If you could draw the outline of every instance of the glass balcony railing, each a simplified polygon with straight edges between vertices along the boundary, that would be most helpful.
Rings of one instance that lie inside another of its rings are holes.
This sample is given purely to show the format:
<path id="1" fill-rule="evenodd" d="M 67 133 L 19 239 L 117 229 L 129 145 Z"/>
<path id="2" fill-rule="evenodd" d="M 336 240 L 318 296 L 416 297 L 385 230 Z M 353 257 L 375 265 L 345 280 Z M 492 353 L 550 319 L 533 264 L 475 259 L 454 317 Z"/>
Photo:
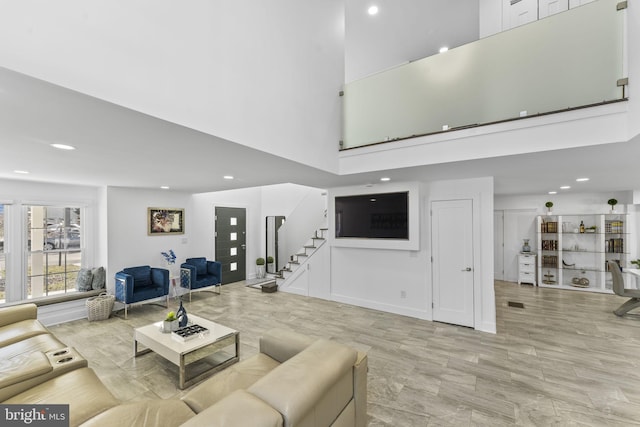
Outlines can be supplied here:
<path id="1" fill-rule="evenodd" d="M 600 0 L 490 37 L 347 84 L 344 89 L 344 124 L 342 149 L 345 149 L 459 129 L 625 100 L 624 58 L 626 10 L 617 10 L 618 0 Z"/>

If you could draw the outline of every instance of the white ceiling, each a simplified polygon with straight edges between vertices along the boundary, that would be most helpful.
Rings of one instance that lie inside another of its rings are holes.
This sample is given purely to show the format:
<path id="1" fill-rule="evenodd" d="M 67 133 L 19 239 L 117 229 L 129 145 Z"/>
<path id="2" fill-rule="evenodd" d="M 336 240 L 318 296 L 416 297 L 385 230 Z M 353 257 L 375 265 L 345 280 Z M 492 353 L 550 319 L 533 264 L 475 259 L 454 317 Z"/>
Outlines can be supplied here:
<path id="1" fill-rule="evenodd" d="M 289 182 L 322 188 L 377 183 L 382 175 L 391 177 L 394 181 L 432 180 L 495 176 L 495 194 L 544 194 L 565 184 L 580 192 L 621 191 L 640 188 L 640 140 L 566 150 L 417 167 L 343 176 L 333 174 L 161 120 L 17 73 L 0 68 L 0 177 L 47 182 L 156 189 L 163 185 L 170 186 L 172 190 L 197 193 Z M 54 149 L 48 144 L 57 142 L 73 145 L 78 149 L 68 152 Z M 575 179 L 585 176 L 591 179 L 588 183 L 576 183 Z M 28 170 L 30 175 L 18 175 L 13 170 Z M 234 181 L 223 180 L 224 175 L 234 175 Z"/>

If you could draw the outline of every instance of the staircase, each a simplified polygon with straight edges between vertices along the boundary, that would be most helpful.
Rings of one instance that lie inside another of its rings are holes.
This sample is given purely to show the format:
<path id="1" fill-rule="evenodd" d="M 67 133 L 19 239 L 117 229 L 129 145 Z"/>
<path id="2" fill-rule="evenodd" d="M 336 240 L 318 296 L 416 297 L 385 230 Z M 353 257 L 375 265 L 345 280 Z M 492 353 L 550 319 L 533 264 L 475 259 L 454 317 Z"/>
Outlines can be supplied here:
<path id="1" fill-rule="evenodd" d="M 296 254 L 291 255 L 289 260 L 285 266 L 275 274 L 276 282 L 280 289 L 285 289 L 290 279 L 294 278 L 297 272 L 313 255 L 326 241 L 326 236 L 327 228 L 318 228 L 314 234 Z"/>

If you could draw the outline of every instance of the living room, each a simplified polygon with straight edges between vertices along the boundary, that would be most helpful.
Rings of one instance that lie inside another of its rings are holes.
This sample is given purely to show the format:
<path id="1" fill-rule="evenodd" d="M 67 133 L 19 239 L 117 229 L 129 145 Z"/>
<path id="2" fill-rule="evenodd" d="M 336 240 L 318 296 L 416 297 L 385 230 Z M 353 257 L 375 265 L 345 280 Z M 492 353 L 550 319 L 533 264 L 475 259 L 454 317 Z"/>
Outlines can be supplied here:
<path id="1" fill-rule="evenodd" d="M 73 206 L 82 210 L 83 267 L 106 267 L 108 292 L 112 292 L 114 273 L 134 265 L 163 266 L 162 251 L 173 249 L 181 260 L 191 256 L 215 257 L 215 207 L 239 207 L 247 209 L 247 278 L 254 277 L 253 260 L 264 255 L 266 215 L 288 216 L 308 191 L 327 191 L 327 228 L 335 230 L 335 213 L 331 206 L 336 196 L 397 191 L 411 193 L 413 235 L 410 248 L 346 245 L 330 233 L 329 301 L 424 321 L 433 320 L 434 290 L 431 203 L 449 199 L 471 199 L 473 216 L 473 329 L 500 336 L 502 295 L 494 290 L 494 210 L 530 216 L 526 226 L 513 228 L 512 237 L 505 241 L 504 259 L 512 264 L 524 238 L 536 239 L 532 221 L 553 199 L 556 212 L 565 214 L 604 213 L 607 199 L 615 197 L 628 213 L 635 213 L 637 204 L 638 104 L 632 95 L 625 102 L 432 135 L 340 152 L 340 89 L 348 81 L 369 73 L 348 45 L 356 33 L 334 33 L 332 23 L 354 24 L 365 2 L 351 2 L 344 11 L 343 2 L 327 2 L 321 9 L 289 3 L 280 9 L 257 12 L 244 5 L 219 5 L 225 13 L 215 14 L 216 8 L 174 9 L 160 17 L 138 38 L 138 24 L 126 21 L 122 40 L 106 40 L 98 28 L 117 28 L 118 15 L 105 10 L 69 6 L 68 25 L 50 26 L 54 7 L 42 5 L 30 25 L 4 14 L 3 25 L 20 41 L 2 43 L 2 90 L 3 168 L 0 180 L 0 202 L 4 206 L 6 282 L 22 290 L 25 276 L 25 205 Z M 150 237 L 146 231 L 149 207 L 185 209 L 185 234 Z M 58 325 L 87 316 L 83 300 L 40 307 L 39 317 L 47 325 Z M 238 49 L 232 52 L 216 43 L 214 60 L 197 54 L 212 47 L 200 40 L 225 39 L 224 34 L 237 34 Z M 172 61 L 163 62 L 164 54 L 149 58 L 128 46 L 130 40 L 139 40 L 142 46 L 171 46 Z M 482 34 L 481 7 L 471 13 L 456 8 L 451 14 L 474 24 L 467 26 Z M 48 145 L 59 140 L 78 146 L 75 153 L 58 153 Z M 592 181 L 563 192 L 557 188 L 582 176 L 586 170 Z M 267 33 L 265 44 L 280 46 L 269 54 L 248 35 Z M 628 50 L 637 53 L 638 29 L 630 25 Z M 629 54 L 628 65 L 631 81 L 640 72 L 635 55 Z M 83 27 L 94 46 L 88 48 L 71 28 Z M 16 6 L 16 17 L 32 16 L 27 6 Z M 47 37 L 55 46 L 69 46 L 68 52 L 48 48 Z M 215 75 L 215 89 L 203 90 L 211 75 Z M 174 35 L 157 31 L 157 27 L 180 29 Z M 629 21 L 637 21 L 638 11 L 629 6 Z M 207 33 L 211 19 L 217 24 L 215 33 Z M 289 38 L 267 31 L 279 27 Z M 146 320 L 158 314 L 142 308 Z M 244 16 L 238 25 L 227 16 Z M 311 89 L 306 76 L 313 76 L 316 85 Z M 409 32 L 416 33 L 423 23 L 417 22 Z M 630 251 L 630 260 L 637 252 L 637 241 Z M 514 282 L 513 270 L 502 278 Z M 297 70 L 293 73 L 282 73 L 283 66 Z M 21 169 L 32 171 L 29 175 L 15 175 Z M 235 67 L 217 67 L 226 60 Z M 177 44 L 180 30 L 185 38 Z"/>

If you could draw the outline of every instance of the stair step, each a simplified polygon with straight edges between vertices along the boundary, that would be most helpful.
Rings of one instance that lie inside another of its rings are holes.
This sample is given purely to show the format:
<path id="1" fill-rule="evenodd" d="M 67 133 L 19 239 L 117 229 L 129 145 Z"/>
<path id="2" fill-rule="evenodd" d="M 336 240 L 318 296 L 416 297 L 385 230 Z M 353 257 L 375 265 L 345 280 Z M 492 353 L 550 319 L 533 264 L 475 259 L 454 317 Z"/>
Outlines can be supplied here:
<path id="1" fill-rule="evenodd" d="M 299 265 L 301 263 L 298 261 L 290 261 L 289 264 L 295 265 Z"/>
<path id="2" fill-rule="evenodd" d="M 323 237 L 312 237 L 312 240 L 327 240 Z"/>
<path id="3" fill-rule="evenodd" d="M 307 257 L 309 256 L 305 253 L 298 253 L 300 254 L 296 254 L 296 256 L 301 257 Z"/>
<path id="4" fill-rule="evenodd" d="M 306 245 L 302 248 L 309 249 L 316 249 L 316 246 L 312 245 Z"/>

